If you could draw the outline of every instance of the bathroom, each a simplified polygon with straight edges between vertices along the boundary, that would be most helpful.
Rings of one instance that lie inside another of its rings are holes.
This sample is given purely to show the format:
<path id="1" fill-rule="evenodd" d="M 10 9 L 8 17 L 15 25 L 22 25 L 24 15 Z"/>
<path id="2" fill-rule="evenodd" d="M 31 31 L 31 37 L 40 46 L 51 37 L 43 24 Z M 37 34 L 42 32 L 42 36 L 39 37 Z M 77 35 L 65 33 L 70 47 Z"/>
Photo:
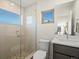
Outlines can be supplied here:
<path id="1" fill-rule="evenodd" d="M 79 59 L 79 0 L 0 0 L 0 53 L 0 59 Z"/>

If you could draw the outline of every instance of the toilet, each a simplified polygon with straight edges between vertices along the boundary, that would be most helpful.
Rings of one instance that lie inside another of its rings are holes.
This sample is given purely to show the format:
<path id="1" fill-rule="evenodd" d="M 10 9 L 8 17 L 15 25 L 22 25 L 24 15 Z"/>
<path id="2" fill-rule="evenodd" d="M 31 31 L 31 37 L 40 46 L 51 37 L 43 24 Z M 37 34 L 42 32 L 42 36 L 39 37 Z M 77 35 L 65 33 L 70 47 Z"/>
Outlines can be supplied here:
<path id="1" fill-rule="evenodd" d="M 46 51 L 41 50 L 37 50 L 34 54 L 32 59 L 45 59 L 46 57 Z"/>
<path id="2" fill-rule="evenodd" d="M 39 44 L 38 49 L 34 54 L 32 58 L 33 59 L 46 59 L 47 49 L 48 51 L 49 40 L 39 40 Z"/>

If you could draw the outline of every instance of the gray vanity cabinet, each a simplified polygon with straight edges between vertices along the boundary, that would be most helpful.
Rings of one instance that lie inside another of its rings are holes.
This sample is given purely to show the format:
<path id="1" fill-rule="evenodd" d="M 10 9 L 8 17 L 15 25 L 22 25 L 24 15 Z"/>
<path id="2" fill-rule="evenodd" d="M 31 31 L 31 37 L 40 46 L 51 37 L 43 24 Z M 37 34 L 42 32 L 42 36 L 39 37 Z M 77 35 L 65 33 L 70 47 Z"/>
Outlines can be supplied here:
<path id="1" fill-rule="evenodd" d="M 59 53 L 54 52 L 54 59 L 70 59 L 70 57 Z"/>
<path id="2" fill-rule="evenodd" d="M 63 45 L 57 44 L 53 44 L 53 59 L 79 59 L 79 48 L 72 47 Z"/>

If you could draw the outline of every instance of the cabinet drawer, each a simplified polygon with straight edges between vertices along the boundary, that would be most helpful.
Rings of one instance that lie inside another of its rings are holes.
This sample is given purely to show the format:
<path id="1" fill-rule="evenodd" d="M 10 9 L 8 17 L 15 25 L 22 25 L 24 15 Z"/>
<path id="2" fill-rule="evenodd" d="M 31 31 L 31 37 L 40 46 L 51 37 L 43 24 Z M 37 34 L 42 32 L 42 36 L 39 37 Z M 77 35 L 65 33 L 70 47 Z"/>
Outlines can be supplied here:
<path id="1" fill-rule="evenodd" d="M 71 57 L 61 54 L 55 52 L 53 58 L 54 59 L 71 59 Z"/>
<path id="2" fill-rule="evenodd" d="M 54 51 L 60 53 L 70 56 L 79 58 L 79 49 L 74 47 L 67 46 L 63 45 L 55 44 L 52 46 L 54 47 Z"/>

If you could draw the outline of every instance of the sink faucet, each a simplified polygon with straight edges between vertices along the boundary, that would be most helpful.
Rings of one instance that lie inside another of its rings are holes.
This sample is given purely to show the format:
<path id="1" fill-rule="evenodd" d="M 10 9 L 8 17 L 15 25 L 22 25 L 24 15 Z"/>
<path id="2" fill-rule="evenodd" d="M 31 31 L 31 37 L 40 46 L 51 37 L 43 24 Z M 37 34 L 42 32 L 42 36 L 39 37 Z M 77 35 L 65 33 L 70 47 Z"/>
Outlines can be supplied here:
<path id="1" fill-rule="evenodd" d="M 68 38 L 68 23 L 67 21 L 67 25 L 66 28 L 67 26 L 67 31 L 66 36 L 67 34 L 67 40 Z"/>
<path id="2" fill-rule="evenodd" d="M 69 37 L 68 36 L 68 32 L 66 35 L 67 35 L 67 40 Z"/>

